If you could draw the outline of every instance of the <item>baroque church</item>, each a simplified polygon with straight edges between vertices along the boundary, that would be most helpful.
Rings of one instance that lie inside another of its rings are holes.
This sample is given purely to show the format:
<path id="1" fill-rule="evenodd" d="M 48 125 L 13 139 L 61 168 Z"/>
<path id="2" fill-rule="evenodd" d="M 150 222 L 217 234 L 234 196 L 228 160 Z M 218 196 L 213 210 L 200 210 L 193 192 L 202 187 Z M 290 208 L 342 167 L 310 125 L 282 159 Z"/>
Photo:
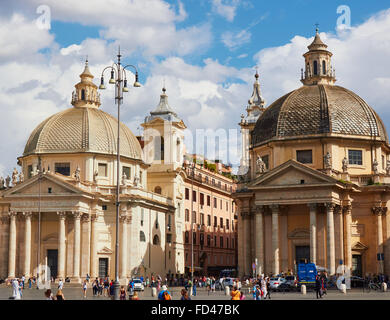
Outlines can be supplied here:
<path id="1" fill-rule="evenodd" d="M 6 188 L 0 191 L 0 279 L 36 275 L 39 266 L 49 265 L 51 276 L 78 282 L 88 274 L 92 277 L 115 277 L 115 217 L 116 167 L 117 118 L 101 110 L 100 98 L 87 62 L 72 95 L 72 107 L 51 116 L 36 127 L 27 141 L 23 154 L 17 159 L 21 169 L 18 180 L 17 171 L 13 173 L 11 186 L 10 177 L 6 178 Z M 120 173 L 119 276 L 121 283 L 126 283 L 129 277 L 158 275 L 162 276 L 184 274 L 184 258 L 183 233 L 184 227 L 183 190 L 185 174 L 181 169 L 184 152 L 184 123 L 168 105 L 166 92 L 164 88 L 158 106 L 144 121 L 144 139 L 140 142 L 125 124 L 120 123 Z"/>
<path id="2" fill-rule="evenodd" d="M 252 96 L 246 109 L 247 115 L 241 117 L 241 126 L 243 154 L 239 170 L 240 182 L 234 197 L 239 207 L 238 234 L 238 270 L 240 276 L 266 273 L 295 272 L 297 263 L 311 262 L 327 270 L 330 275 L 338 273 L 346 266 L 356 276 L 381 273 L 390 274 L 390 218 L 387 212 L 390 205 L 390 146 L 385 126 L 374 110 L 360 97 L 349 90 L 335 84 L 336 78 L 331 59 L 332 55 L 327 46 L 321 39 L 317 29 L 314 39 L 303 56 L 305 60 L 305 67 L 301 72 L 302 87 L 286 94 L 267 107 L 261 95 L 257 72 Z"/>

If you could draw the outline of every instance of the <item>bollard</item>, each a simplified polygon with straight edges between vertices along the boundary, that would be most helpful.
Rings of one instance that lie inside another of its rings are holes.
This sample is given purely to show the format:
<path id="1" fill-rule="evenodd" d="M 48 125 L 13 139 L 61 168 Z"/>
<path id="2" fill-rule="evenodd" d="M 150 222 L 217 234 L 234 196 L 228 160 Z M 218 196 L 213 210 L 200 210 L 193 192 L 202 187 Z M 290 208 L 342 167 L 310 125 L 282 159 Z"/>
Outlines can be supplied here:
<path id="1" fill-rule="evenodd" d="M 304 295 L 306 295 L 306 291 L 307 293 L 306 289 L 306 285 L 301 285 L 301 293 Z"/>
<path id="2" fill-rule="evenodd" d="M 152 287 L 152 297 L 156 297 L 157 295 L 157 289 L 154 287 Z"/>
<path id="3" fill-rule="evenodd" d="M 340 287 L 340 291 L 345 294 L 346 294 L 346 284 L 341 284 Z"/>
<path id="4" fill-rule="evenodd" d="M 387 291 L 387 285 L 384 281 L 381 286 L 382 287 L 382 291 L 385 292 Z"/>
<path id="5" fill-rule="evenodd" d="M 227 285 L 225 288 L 225 295 L 229 296 L 230 294 L 230 287 Z"/>

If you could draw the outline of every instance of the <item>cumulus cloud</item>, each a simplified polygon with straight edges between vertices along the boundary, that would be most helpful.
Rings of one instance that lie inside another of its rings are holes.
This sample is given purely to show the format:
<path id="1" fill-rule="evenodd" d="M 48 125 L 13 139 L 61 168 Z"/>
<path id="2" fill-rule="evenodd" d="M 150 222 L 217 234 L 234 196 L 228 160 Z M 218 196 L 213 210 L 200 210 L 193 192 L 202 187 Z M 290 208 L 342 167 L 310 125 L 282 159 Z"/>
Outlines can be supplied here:
<path id="1" fill-rule="evenodd" d="M 226 1 L 220 0 L 212 0 L 212 11 L 223 17 L 230 22 L 233 22 L 234 18 L 235 17 L 237 8 L 240 2 L 239 0 L 224 0 Z"/>
<path id="2" fill-rule="evenodd" d="M 225 46 L 232 50 L 232 51 L 240 47 L 244 44 L 249 43 L 251 39 L 251 34 L 247 29 L 246 31 L 245 29 L 238 32 L 234 33 L 230 31 L 227 31 L 222 34 L 221 39 Z"/>

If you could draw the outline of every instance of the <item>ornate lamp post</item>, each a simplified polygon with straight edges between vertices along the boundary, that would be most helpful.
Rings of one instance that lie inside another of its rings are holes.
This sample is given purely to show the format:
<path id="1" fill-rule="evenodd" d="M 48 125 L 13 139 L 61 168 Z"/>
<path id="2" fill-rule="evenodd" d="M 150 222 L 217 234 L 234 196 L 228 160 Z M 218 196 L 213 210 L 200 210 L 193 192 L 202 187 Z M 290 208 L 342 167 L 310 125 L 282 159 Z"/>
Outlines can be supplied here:
<path id="1" fill-rule="evenodd" d="M 116 226 L 115 249 L 115 271 L 114 294 L 114 300 L 119 300 L 119 292 L 120 288 L 119 277 L 119 272 L 118 268 L 119 262 L 119 211 L 120 201 L 119 197 L 120 189 L 120 106 L 123 101 L 123 92 L 128 92 L 126 73 L 126 68 L 131 67 L 135 70 L 135 81 L 133 85 L 135 87 L 140 87 L 141 85 L 138 81 L 138 71 L 136 67 L 132 65 L 128 65 L 124 66 L 121 65 L 121 58 L 120 49 L 119 47 L 117 58 L 117 62 L 110 66 L 105 67 L 102 72 L 101 79 L 101 83 L 99 87 L 102 90 L 106 88 L 104 84 L 104 73 L 107 69 L 111 69 L 111 77 L 109 81 L 110 84 L 115 84 L 115 100 L 117 104 L 118 111 L 118 115 L 117 119 L 118 123 L 117 131 L 117 166 L 116 203 Z"/>

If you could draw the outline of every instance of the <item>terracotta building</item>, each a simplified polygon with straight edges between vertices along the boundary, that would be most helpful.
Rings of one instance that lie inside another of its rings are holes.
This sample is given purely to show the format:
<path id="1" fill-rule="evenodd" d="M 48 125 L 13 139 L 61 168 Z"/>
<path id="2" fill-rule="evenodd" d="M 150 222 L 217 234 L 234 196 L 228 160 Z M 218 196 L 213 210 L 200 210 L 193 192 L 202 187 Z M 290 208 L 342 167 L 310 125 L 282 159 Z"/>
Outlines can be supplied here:
<path id="1" fill-rule="evenodd" d="M 331 60 L 332 54 L 323 43 L 318 31 L 304 56 L 305 67 L 301 76 L 302 86 L 278 99 L 268 107 L 264 108 L 258 95 L 254 92 L 259 110 L 256 117 L 251 116 L 253 101 L 249 104 L 247 118 L 242 117 L 241 126 L 243 134 L 243 159 L 240 169 L 240 184 L 234 196 L 239 205 L 238 256 L 239 275 L 252 275 L 252 264 L 257 260 L 256 272 L 277 273 L 290 270 L 294 271 L 298 262 L 310 261 L 327 269 L 330 274 L 338 273 L 338 268 L 344 264 L 357 276 L 382 273 L 390 274 L 390 218 L 387 212 L 390 204 L 390 146 L 385 126 L 374 110 L 358 95 L 340 86 L 335 85 L 336 79 Z"/>
<path id="2" fill-rule="evenodd" d="M 218 276 L 222 270 L 229 269 L 236 269 L 237 261 L 237 219 L 236 206 L 231 195 L 236 189 L 236 185 L 231 176 L 231 168 L 226 166 L 221 163 L 214 163 L 203 159 L 195 165 L 193 159 L 196 155 L 187 155 L 187 159 L 184 163 L 185 169 L 185 175 L 184 184 L 185 188 L 184 197 L 185 221 L 184 243 L 185 251 L 185 267 L 186 273 L 190 273 L 192 264 L 192 238 L 193 240 L 193 263 L 195 275 L 214 275 Z M 193 229 L 191 233 L 191 225 Z"/>

